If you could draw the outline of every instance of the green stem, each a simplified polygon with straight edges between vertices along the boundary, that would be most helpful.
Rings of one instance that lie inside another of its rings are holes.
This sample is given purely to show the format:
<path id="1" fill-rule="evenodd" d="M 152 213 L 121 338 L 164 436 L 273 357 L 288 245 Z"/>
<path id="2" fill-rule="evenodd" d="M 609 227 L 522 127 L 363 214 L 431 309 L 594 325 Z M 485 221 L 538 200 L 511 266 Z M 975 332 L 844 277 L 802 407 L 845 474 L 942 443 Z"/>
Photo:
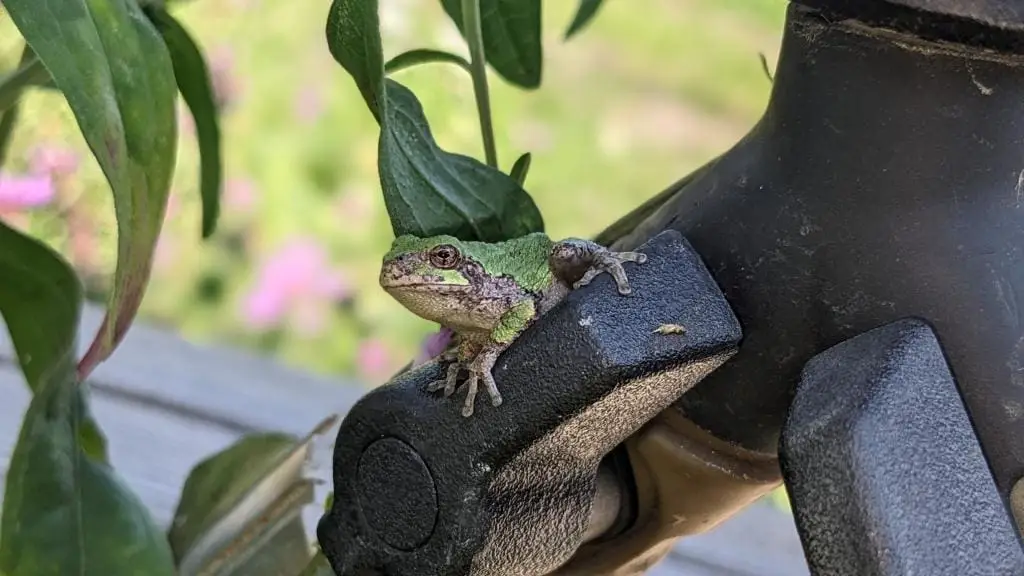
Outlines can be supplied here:
<path id="1" fill-rule="evenodd" d="M 13 130 L 19 115 L 19 109 L 17 95 L 21 93 L 22 88 L 18 88 L 17 92 L 11 105 L 6 108 L 0 108 L 0 167 L 1 169 L 5 161 Z M 30 46 L 26 43 L 23 50 L 18 69 L 16 69 L 15 74 L 26 65 L 38 60 Z M 2 85 L 0 85 L 0 90 L 2 90 Z M 10 77 L 8 75 L 5 80 Z"/>
<path id="2" fill-rule="evenodd" d="M 489 166 L 497 168 L 497 156 L 491 112 L 486 71 L 486 64 L 481 23 L 479 0 L 461 0 L 463 26 L 470 53 L 471 74 L 480 122 L 486 161 Z"/>
<path id="3" fill-rule="evenodd" d="M 0 78 L 0 112 L 5 111 L 16 103 L 23 89 L 28 86 L 44 84 L 49 77 L 46 69 L 38 58 L 34 56 L 13 71 Z"/>

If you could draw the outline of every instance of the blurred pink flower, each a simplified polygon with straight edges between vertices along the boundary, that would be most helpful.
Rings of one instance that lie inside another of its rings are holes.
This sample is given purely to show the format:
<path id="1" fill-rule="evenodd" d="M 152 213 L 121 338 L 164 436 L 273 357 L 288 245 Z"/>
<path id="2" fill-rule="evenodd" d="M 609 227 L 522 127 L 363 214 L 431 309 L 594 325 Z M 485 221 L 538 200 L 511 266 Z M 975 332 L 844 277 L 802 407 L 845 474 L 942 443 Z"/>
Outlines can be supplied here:
<path id="1" fill-rule="evenodd" d="M 15 212 L 30 208 L 42 206 L 52 201 L 55 195 L 55 189 L 50 175 L 37 175 L 15 176 L 0 173 L 0 213 L 7 212 Z"/>
<path id="2" fill-rule="evenodd" d="M 153 253 L 153 270 L 158 273 L 166 271 L 174 261 L 178 253 L 177 247 L 174 242 L 174 238 L 165 232 L 157 238 L 157 246 Z"/>
<path id="3" fill-rule="evenodd" d="M 454 334 L 452 330 L 445 327 L 441 327 L 438 332 L 428 335 L 421 344 L 419 353 L 414 359 L 412 363 L 413 368 L 426 363 L 433 359 L 443 352 L 448 346 Z"/>
<path id="4" fill-rule="evenodd" d="M 324 103 L 320 91 L 313 85 L 305 85 L 300 90 L 296 98 L 295 105 L 295 112 L 301 121 L 311 123 L 317 120 L 324 111 Z"/>
<path id="5" fill-rule="evenodd" d="M 250 213 L 255 204 L 256 196 L 256 186 L 249 178 L 231 178 L 225 182 L 224 189 L 224 199 L 225 205 L 235 212 Z"/>
<path id="6" fill-rule="evenodd" d="M 351 291 L 343 271 L 331 268 L 326 252 L 320 244 L 309 238 L 298 238 L 286 244 L 264 261 L 259 272 L 256 285 L 243 302 L 243 317 L 252 328 L 263 329 L 278 325 L 293 315 L 299 322 L 298 328 L 304 332 L 314 332 L 320 328 L 320 323 L 309 320 L 314 313 L 306 307 L 314 306 L 317 316 L 322 313 L 318 306 L 345 298 Z"/>
<path id="7" fill-rule="evenodd" d="M 359 347 L 357 355 L 357 363 L 360 373 L 366 376 L 371 377 L 380 376 L 388 370 L 390 362 L 389 354 L 385 345 L 379 339 L 369 339 L 362 342 Z"/>
<path id="8" fill-rule="evenodd" d="M 235 60 L 232 52 L 228 47 L 222 46 L 211 54 L 209 61 L 209 73 L 216 106 L 222 111 L 228 108 L 238 100 L 241 90 L 235 74 Z"/>
<path id="9" fill-rule="evenodd" d="M 185 135 L 192 136 L 195 134 L 195 125 L 190 111 L 185 103 L 179 99 L 176 109 L 177 119 L 180 133 Z"/>
<path id="10" fill-rule="evenodd" d="M 72 148 L 60 145 L 50 144 L 44 144 L 36 147 L 33 151 L 30 161 L 32 172 L 39 175 L 46 174 L 57 177 L 71 175 L 77 170 L 80 160 L 79 154 Z"/>

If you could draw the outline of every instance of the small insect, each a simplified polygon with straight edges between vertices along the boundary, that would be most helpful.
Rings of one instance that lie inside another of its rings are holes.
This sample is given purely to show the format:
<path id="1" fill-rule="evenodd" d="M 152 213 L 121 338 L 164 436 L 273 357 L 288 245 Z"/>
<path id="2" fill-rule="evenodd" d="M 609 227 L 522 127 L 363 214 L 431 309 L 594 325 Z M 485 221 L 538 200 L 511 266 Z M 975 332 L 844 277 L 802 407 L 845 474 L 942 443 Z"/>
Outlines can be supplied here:
<path id="1" fill-rule="evenodd" d="M 674 334 L 686 334 L 686 329 L 683 325 L 679 324 L 661 324 L 658 328 L 654 330 L 654 333 L 665 335 Z"/>

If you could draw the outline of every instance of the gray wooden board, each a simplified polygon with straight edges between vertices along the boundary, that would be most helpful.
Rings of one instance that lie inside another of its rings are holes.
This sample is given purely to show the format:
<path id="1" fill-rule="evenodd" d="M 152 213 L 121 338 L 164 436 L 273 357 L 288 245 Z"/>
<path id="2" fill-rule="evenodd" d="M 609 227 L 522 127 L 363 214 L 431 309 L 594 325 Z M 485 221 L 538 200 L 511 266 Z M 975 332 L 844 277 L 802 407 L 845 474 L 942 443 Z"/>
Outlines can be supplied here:
<path id="1" fill-rule="evenodd" d="M 127 483 L 151 509 L 155 519 L 163 525 L 170 523 L 182 484 L 191 468 L 201 459 L 225 447 L 247 432 L 273 430 L 302 436 L 329 414 L 342 414 L 366 391 L 354 381 L 321 377 L 282 366 L 272 360 L 230 348 L 190 344 L 169 331 L 137 323 L 112 358 L 98 368 L 91 379 L 93 412 L 108 438 L 112 462 Z M 768 504 L 757 503 L 707 534 L 681 540 L 670 555 L 647 573 L 652 576 L 801 576 L 809 574 L 791 517 Z M 0 330 L 0 488 L 30 395 L 16 366 L 6 331 Z M 316 443 L 309 473 L 322 481 L 316 499 L 321 503 L 328 490 L 334 429 Z M 80 345 L 83 351 L 103 316 L 96 307 L 85 308 Z M 320 511 L 317 506 L 310 506 L 303 518 L 311 535 Z"/>

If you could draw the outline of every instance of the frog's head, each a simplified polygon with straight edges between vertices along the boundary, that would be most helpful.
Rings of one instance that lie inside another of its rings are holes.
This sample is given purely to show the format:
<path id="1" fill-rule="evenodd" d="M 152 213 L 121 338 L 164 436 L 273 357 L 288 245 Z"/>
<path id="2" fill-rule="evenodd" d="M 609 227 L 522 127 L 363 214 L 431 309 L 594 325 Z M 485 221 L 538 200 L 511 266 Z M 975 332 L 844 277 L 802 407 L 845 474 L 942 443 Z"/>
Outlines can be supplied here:
<path id="1" fill-rule="evenodd" d="M 465 307 L 465 302 L 474 292 L 473 278 L 482 268 L 468 252 L 464 243 L 451 236 L 437 236 L 425 238 L 403 235 L 395 239 L 390 250 L 384 257 L 379 279 L 382 288 L 409 310 L 424 318 L 439 321 L 452 310 Z"/>

